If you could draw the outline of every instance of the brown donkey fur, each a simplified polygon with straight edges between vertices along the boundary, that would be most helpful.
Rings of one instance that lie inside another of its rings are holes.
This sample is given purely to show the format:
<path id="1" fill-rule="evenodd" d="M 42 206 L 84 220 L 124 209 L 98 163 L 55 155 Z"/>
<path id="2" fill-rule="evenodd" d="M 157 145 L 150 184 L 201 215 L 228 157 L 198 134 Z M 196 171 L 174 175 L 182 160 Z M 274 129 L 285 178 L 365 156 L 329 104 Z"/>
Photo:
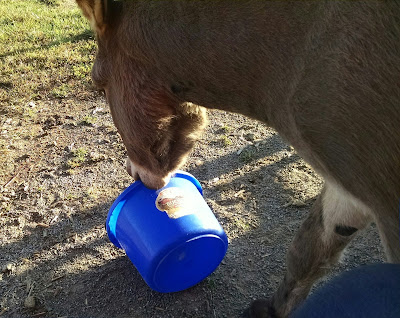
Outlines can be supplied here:
<path id="1" fill-rule="evenodd" d="M 324 273 L 329 265 L 335 262 L 343 249 L 359 229 L 376 222 L 389 261 L 400 263 L 399 231 L 400 165 L 400 3 L 393 1 L 322 1 L 200 0 L 126 1 L 76 0 L 97 34 L 98 53 L 93 69 L 93 81 L 105 90 L 114 121 L 121 135 L 129 156 L 129 171 L 150 187 L 158 188 L 164 185 L 170 173 L 180 165 L 192 147 L 199 132 L 205 124 L 204 108 L 216 108 L 246 115 L 274 127 L 325 180 L 325 187 L 294 239 L 287 256 L 287 272 L 277 292 L 268 300 L 255 301 L 248 312 L 251 317 L 286 317 L 307 295 L 314 281 Z"/>

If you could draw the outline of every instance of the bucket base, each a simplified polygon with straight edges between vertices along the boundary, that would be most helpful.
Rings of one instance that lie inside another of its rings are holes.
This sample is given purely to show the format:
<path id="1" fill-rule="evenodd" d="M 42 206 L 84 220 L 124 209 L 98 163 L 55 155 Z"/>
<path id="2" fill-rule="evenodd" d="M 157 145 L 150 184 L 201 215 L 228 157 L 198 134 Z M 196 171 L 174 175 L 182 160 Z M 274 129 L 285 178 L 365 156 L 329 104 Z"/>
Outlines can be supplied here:
<path id="1" fill-rule="evenodd" d="M 157 291 L 166 293 L 180 291 L 188 288 L 196 284 L 201 281 L 213 272 L 218 266 L 224 257 L 227 247 L 227 242 L 217 235 L 209 234 L 196 237 L 181 244 L 169 252 L 162 258 L 154 272 L 153 278 L 152 282 L 148 282 L 150 287 Z"/>

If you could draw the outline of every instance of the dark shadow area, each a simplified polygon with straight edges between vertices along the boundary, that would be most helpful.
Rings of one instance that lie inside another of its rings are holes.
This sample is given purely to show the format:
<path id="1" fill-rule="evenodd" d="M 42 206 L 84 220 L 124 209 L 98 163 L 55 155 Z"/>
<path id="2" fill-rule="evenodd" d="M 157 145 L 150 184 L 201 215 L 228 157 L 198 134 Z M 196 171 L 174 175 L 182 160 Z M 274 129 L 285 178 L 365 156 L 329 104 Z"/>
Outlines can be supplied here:
<path id="1" fill-rule="evenodd" d="M 269 138 L 260 142 L 259 146 L 250 145 L 246 146 L 240 154 L 236 152 L 231 152 L 225 155 L 221 156 L 214 160 L 205 162 L 202 166 L 191 168 L 189 172 L 196 176 L 199 176 L 199 180 L 209 181 L 224 174 L 249 164 L 251 164 L 259 159 L 271 156 L 281 150 L 286 150 L 290 147 L 283 142 L 276 133 Z M 251 159 L 244 159 L 240 155 L 247 151 L 251 151 Z M 292 160 L 297 160 L 299 156 L 294 156 Z M 234 162 L 234 167 L 232 164 Z"/>
<path id="2" fill-rule="evenodd" d="M 81 32 L 81 33 L 71 37 L 60 39 L 62 40 L 53 41 L 47 44 L 43 45 L 38 45 L 20 50 L 16 50 L 1 54 L 0 53 L 0 58 L 3 58 L 9 56 L 13 56 L 19 54 L 23 54 L 29 52 L 33 52 L 39 50 L 46 49 L 63 44 L 68 43 L 74 43 L 86 40 L 93 39 L 94 39 L 93 33 L 91 30 L 87 29 Z"/>
<path id="3" fill-rule="evenodd" d="M 21 240 L 0 245 L 0 255 L 5 255 L 10 250 L 21 250 L 17 259 L 7 254 L 7 259 L 17 266 L 24 266 L 25 259 L 32 263 L 16 275 L 5 272 L 0 287 L 0 295 L 21 305 L 8 308 L 3 317 L 138 317 L 161 318 L 171 317 L 193 318 L 238 317 L 253 299 L 271 296 L 279 283 L 285 271 L 285 253 L 298 227 L 308 211 L 310 203 L 303 207 L 283 206 L 284 196 L 291 195 L 290 190 L 283 189 L 281 183 L 275 182 L 276 174 L 283 167 L 298 161 L 298 155 L 285 156 L 270 164 L 255 165 L 258 160 L 272 155 L 288 147 L 274 134 L 255 152 L 252 164 L 241 162 L 236 152 L 229 153 L 188 170 L 202 181 L 205 196 L 225 230 L 230 234 L 229 248 L 224 260 L 214 273 L 197 285 L 182 292 L 163 294 L 151 290 L 122 250 L 117 249 L 108 240 L 104 225 L 112 200 L 106 200 L 87 210 L 83 209 L 72 220 L 64 218 L 48 227 L 26 228 L 25 235 Z M 383 254 L 375 229 L 371 228 L 363 233 L 351 246 L 351 251 L 333 273 L 349 267 L 380 261 Z M 215 178 L 242 168 L 246 165 L 254 165 L 254 170 L 238 174 L 229 182 L 221 185 L 210 182 Z M 227 188 L 236 190 L 245 189 L 250 195 L 246 199 L 232 198 L 228 205 L 220 195 Z M 247 217 L 257 221 L 257 226 L 251 226 L 239 233 L 233 229 L 241 224 L 235 223 L 239 213 L 245 222 Z M 24 307 L 28 286 L 33 286 L 32 294 L 37 302 L 34 309 Z M 75 234 L 87 240 L 75 240 Z M 256 206 L 251 205 L 252 200 L 256 202 Z M 43 240 L 44 230 L 47 236 Z"/>
<path id="4" fill-rule="evenodd" d="M 39 223 L 36 227 L 32 227 L 26 226 L 24 229 L 24 235 L 20 240 L 9 243 L 5 243 L 0 246 L 0 255 L 7 256 L 6 261 L 3 257 L 3 261 L 15 263 L 19 263 L 23 258 L 27 259 L 44 250 L 48 250 L 58 244 L 65 244 L 71 237 L 71 233 L 75 233 L 79 235 L 96 227 L 94 224 L 104 224 L 107 214 L 112 202 L 107 202 L 91 209 L 80 216 L 76 216 L 74 221 L 67 218 L 63 218 L 59 221 L 45 227 Z M 16 249 L 23 252 L 18 259 L 14 259 L 8 252 Z M 46 234 L 46 240 L 43 240 L 44 230 Z M 29 248 L 21 248 L 21 246 L 29 246 Z"/>
<path id="5" fill-rule="evenodd" d="M 48 6 L 55 6 L 59 5 L 60 1 L 58 0 L 36 0 L 40 3 Z"/>

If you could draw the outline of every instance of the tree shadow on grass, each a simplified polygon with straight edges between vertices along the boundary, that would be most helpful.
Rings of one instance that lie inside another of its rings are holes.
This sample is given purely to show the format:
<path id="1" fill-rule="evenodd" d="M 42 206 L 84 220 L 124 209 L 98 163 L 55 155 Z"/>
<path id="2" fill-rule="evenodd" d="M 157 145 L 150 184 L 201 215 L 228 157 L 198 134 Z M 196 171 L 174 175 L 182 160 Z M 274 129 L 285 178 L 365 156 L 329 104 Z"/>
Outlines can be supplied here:
<path id="1" fill-rule="evenodd" d="M 50 42 L 50 43 L 43 45 L 37 45 L 23 49 L 10 51 L 6 53 L 0 54 L 0 58 L 8 57 L 9 56 L 13 56 L 30 52 L 46 49 L 68 43 L 76 43 L 82 41 L 86 41 L 92 39 L 94 39 L 93 33 L 91 30 L 87 29 L 85 30 L 84 30 L 80 33 L 76 35 L 69 37 L 64 38 L 60 40 Z"/>

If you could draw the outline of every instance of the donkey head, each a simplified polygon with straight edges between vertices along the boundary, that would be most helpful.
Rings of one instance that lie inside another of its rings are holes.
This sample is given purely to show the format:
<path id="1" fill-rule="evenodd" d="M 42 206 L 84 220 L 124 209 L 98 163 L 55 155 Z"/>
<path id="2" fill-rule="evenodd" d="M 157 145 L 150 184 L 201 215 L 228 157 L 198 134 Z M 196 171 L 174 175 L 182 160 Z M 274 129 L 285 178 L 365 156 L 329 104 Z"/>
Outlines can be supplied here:
<path id="1" fill-rule="evenodd" d="M 128 15 L 124 15 L 121 2 L 103 0 L 77 0 L 78 4 L 89 21 L 96 34 L 98 50 L 95 62 L 92 71 L 92 78 L 95 85 L 104 90 L 109 104 L 114 122 L 121 136 L 128 153 L 127 169 L 133 178 L 142 180 L 147 187 L 154 188 L 160 188 L 168 182 L 170 174 L 180 166 L 183 162 L 205 124 L 205 110 L 198 106 L 179 99 L 171 90 L 171 85 L 167 76 L 158 70 L 154 62 L 149 60 L 139 52 L 140 40 L 136 41 L 134 32 L 126 21 Z"/>

